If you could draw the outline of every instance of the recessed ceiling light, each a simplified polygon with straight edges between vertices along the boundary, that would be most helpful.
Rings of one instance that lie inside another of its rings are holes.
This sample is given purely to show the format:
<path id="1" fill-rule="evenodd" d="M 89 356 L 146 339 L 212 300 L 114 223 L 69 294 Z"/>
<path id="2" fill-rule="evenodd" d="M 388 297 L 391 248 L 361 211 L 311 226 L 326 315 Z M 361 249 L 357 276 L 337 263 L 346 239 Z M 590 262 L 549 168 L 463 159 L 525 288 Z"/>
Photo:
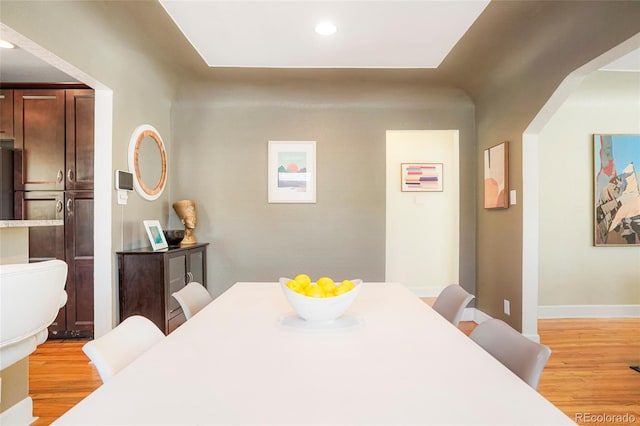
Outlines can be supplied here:
<path id="1" fill-rule="evenodd" d="M 324 35 L 325 36 L 334 34 L 337 30 L 336 26 L 332 23 L 327 21 L 323 22 L 320 22 L 315 28 L 315 32 L 320 35 Z"/>
<path id="2" fill-rule="evenodd" d="M 15 47 L 13 44 L 7 41 L 0 39 L 0 48 L 6 48 L 11 49 Z"/>

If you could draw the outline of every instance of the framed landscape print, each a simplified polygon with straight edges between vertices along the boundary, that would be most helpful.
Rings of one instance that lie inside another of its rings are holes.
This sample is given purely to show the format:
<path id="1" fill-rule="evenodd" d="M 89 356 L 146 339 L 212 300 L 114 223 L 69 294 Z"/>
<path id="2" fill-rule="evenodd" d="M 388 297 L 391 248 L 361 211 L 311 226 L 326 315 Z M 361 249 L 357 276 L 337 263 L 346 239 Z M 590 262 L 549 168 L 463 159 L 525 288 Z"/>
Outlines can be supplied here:
<path id="1" fill-rule="evenodd" d="M 401 191 L 406 192 L 439 192 L 443 191 L 443 163 L 401 163 Z"/>
<path id="2" fill-rule="evenodd" d="M 316 203 L 316 141 L 269 141 L 268 148 L 268 203 Z"/>
<path id="3" fill-rule="evenodd" d="M 638 172 L 635 168 L 640 162 L 640 135 L 594 134 L 593 147 L 594 153 L 594 246 L 635 246 L 640 245 L 640 194 L 638 182 Z"/>
<path id="4" fill-rule="evenodd" d="M 509 189 L 508 182 L 508 142 L 504 142 L 491 148 L 484 150 L 484 208 L 489 209 L 505 209 L 509 207 L 509 198 L 508 193 Z"/>

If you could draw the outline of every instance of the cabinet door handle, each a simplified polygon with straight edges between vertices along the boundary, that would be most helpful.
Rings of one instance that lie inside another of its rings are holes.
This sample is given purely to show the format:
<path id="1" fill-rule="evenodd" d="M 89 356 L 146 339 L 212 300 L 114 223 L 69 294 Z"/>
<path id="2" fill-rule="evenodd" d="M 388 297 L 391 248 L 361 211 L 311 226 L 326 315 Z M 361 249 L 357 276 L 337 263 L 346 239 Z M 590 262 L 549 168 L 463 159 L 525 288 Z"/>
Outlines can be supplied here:
<path id="1" fill-rule="evenodd" d="M 57 181 L 58 183 L 62 182 L 62 181 L 64 177 L 64 172 L 62 170 L 58 170 L 57 175 Z"/>
<path id="2" fill-rule="evenodd" d="M 63 207 L 63 202 L 60 200 L 59 199 L 56 203 L 56 212 L 60 213 L 62 211 Z"/>
<path id="3" fill-rule="evenodd" d="M 73 183 L 74 181 L 74 173 L 72 169 L 68 169 L 67 174 L 67 178 L 68 182 Z"/>
<path id="4" fill-rule="evenodd" d="M 186 277 L 186 284 L 187 284 L 193 281 L 193 276 L 191 272 L 187 272 Z"/>
<path id="5" fill-rule="evenodd" d="M 53 95 L 26 95 L 22 97 L 24 98 L 22 99 L 29 100 L 55 100 L 57 96 Z"/>
<path id="6" fill-rule="evenodd" d="M 73 213 L 73 198 L 72 200 L 71 198 L 67 200 L 66 207 L 68 213 L 71 214 Z"/>

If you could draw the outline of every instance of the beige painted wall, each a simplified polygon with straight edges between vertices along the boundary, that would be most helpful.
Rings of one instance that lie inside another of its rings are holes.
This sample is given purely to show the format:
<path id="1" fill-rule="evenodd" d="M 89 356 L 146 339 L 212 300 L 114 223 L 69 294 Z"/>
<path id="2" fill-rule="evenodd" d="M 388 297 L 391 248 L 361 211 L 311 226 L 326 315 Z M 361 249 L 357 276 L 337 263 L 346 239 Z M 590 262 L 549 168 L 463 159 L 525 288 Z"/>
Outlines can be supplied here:
<path id="1" fill-rule="evenodd" d="M 237 281 L 274 281 L 279 277 L 305 272 L 313 276 L 329 275 L 335 278 L 359 277 L 367 281 L 383 281 L 385 277 L 385 147 L 387 130 L 410 129 L 460 129 L 461 190 L 473 195 L 473 166 L 474 140 L 473 107 L 466 96 L 456 89 L 417 87 L 412 83 L 335 78 L 320 72 L 300 79 L 288 79 L 275 76 L 268 79 L 247 79 L 238 83 L 210 81 L 190 84 L 181 92 L 172 112 L 174 128 L 173 139 L 189 145 L 172 156 L 172 167 L 177 178 L 172 180 L 172 197 L 193 198 L 198 204 L 197 239 L 212 242 L 208 255 L 210 288 L 214 294 L 220 293 Z M 268 140 L 314 140 L 317 144 L 317 204 L 267 204 L 267 144 Z M 460 276 L 473 291 L 474 263 L 474 196 L 461 201 Z"/>
<path id="2" fill-rule="evenodd" d="M 593 247 L 593 133 L 640 134 L 640 73 L 620 72 L 596 72 L 585 80 L 575 93 L 571 95 L 540 133 L 539 153 L 540 167 L 540 232 L 539 305 L 613 305 L 640 304 L 640 247 Z"/>
<path id="3" fill-rule="evenodd" d="M 457 131 L 450 130 L 432 131 L 391 131 L 387 132 L 386 157 L 386 269 L 385 282 L 401 282 L 418 295 L 432 297 L 437 296 L 446 285 L 459 282 L 459 201 L 460 197 L 459 184 L 458 136 Z M 401 163 L 441 163 L 443 167 L 443 190 L 438 192 L 401 192 Z"/>

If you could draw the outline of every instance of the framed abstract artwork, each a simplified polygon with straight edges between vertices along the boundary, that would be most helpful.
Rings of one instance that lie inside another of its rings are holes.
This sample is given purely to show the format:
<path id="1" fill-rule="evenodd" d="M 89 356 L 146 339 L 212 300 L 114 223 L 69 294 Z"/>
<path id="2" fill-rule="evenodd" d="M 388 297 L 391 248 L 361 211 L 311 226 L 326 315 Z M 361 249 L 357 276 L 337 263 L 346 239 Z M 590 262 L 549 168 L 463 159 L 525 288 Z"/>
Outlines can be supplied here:
<path id="1" fill-rule="evenodd" d="M 269 141 L 268 148 L 268 203 L 316 203 L 316 141 Z"/>
<path id="2" fill-rule="evenodd" d="M 401 191 L 406 192 L 439 192 L 443 191 L 443 163 L 401 163 Z"/>
<path id="3" fill-rule="evenodd" d="M 505 142 L 484 150 L 484 208 L 489 209 L 505 209 L 509 207 L 508 165 L 509 143 Z"/>
<path id="4" fill-rule="evenodd" d="M 638 172 L 635 168 L 635 164 L 640 164 L 640 135 L 594 134 L 593 142 L 594 160 L 594 246 L 640 246 L 640 192 L 638 182 Z"/>

